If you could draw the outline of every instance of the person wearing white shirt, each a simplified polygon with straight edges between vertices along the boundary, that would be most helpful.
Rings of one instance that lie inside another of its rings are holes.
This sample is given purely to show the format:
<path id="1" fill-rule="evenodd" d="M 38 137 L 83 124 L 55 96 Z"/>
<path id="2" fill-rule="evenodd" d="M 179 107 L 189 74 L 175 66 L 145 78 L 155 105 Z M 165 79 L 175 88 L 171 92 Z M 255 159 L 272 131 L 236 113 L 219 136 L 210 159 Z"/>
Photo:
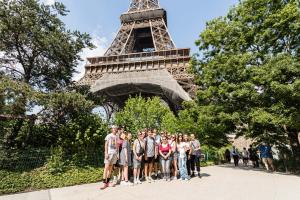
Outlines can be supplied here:
<path id="1" fill-rule="evenodd" d="M 185 141 L 184 143 L 183 137 L 184 136 L 180 135 L 178 137 L 178 146 L 177 144 L 178 150 L 178 163 L 180 174 L 181 181 L 182 180 L 190 180 L 190 176 L 188 175 L 186 162 L 187 160 L 187 153 L 186 155 L 187 149 L 187 145 Z"/>

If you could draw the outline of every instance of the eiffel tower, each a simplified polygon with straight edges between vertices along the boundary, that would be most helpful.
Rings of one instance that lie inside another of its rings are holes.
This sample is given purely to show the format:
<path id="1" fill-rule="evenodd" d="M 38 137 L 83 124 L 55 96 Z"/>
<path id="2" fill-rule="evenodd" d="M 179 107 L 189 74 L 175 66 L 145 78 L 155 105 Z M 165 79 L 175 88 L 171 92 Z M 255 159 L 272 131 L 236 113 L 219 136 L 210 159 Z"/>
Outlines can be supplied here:
<path id="1" fill-rule="evenodd" d="M 195 91 L 195 85 L 193 84 L 194 76 L 188 73 L 188 69 L 190 58 L 190 49 L 186 48 L 178 49 L 175 45 L 168 31 L 167 24 L 167 11 L 160 7 L 158 0 L 132 0 L 128 11 L 121 15 L 121 27 L 112 43 L 103 56 L 87 58 L 88 63 L 85 67 L 85 76 L 79 81 L 78 85 L 89 85 L 92 92 L 105 96 L 107 100 L 113 102 L 122 108 L 127 98 L 131 95 L 138 94 L 145 96 L 159 96 L 169 105 L 171 109 L 176 110 L 183 101 L 190 101 Z"/>

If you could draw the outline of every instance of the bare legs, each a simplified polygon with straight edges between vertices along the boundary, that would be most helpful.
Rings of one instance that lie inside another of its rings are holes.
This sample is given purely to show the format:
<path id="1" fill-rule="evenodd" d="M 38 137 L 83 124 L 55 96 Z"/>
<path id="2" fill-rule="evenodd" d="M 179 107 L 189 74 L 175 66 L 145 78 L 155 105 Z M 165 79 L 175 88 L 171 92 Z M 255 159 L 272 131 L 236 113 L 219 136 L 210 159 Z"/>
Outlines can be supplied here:
<path id="1" fill-rule="evenodd" d="M 174 169 L 173 174 L 176 179 L 178 175 L 177 159 L 178 158 L 174 158 L 173 163 L 173 171 Z"/>
<path id="2" fill-rule="evenodd" d="M 134 168 L 134 183 L 135 183 L 139 182 L 140 168 Z"/>

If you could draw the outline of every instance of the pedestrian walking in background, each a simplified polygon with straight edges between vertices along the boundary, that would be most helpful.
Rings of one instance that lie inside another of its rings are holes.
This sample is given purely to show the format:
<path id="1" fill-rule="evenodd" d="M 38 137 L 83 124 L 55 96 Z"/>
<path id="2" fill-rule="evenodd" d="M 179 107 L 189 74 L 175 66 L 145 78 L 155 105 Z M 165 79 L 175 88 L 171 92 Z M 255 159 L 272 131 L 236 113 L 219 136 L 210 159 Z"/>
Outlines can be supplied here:
<path id="1" fill-rule="evenodd" d="M 229 149 L 226 149 L 225 151 L 224 158 L 225 156 L 225 160 L 227 163 L 231 163 L 231 154 Z"/>
<path id="2" fill-rule="evenodd" d="M 231 154 L 233 158 L 235 167 L 237 167 L 239 162 L 239 151 L 238 150 L 234 145 L 231 152 Z"/>
<path id="3" fill-rule="evenodd" d="M 275 168 L 273 164 L 273 158 L 272 154 L 271 147 L 270 145 L 263 142 L 260 146 L 260 148 L 259 146 L 260 156 L 268 172 L 270 169 L 270 167 L 272 171 L 275 171 Z"/>
<path id="4" fill-rule="evenodd" d="M 247 147 L 244 147 L 242 153 L 242 157 L 244 166 L 248 166 L 249 157 L 249 153 L 246 148 Z"/>
<path id="5" fill-rule="evenodd" d="M 253 168 L 259 168 L 259 155 L 258 157 L 257 152 L 255 148 L 254 149 L 252 145 L 251 144 L 248 150 L 249 154 L 249 159 L 251 160 Z"/>

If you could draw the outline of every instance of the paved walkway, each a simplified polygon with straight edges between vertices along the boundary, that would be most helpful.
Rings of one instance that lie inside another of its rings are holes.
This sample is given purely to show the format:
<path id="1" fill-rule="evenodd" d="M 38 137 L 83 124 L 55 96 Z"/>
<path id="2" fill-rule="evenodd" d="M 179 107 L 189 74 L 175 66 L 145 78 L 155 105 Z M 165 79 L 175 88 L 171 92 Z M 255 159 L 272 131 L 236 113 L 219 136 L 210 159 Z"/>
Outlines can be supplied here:
<path id="1" fill-rule="evenodd" d="M 167 200 L 165 199 L 174 200 L 235 200 L 255 200 L 259 199 L 270 200 L 300 200 L 300 176 L 284 175 L 277 173 L 267 173 L 263 171 L 256 171 L 251 169 L 235 168 L 231 166 L 216 166 L 203 168 L 202 172 L 203 178 L 201 179 L 195 178 L 188 182 L 177 180 L 169 183 L 162 181 L 158 181 L 154 183 L 145 183 L 141 185 L 124 187 L 120 186 L 102 191 L 99 190 L 100 184 L 92 184 L 56 189 L 6 196 L 1 196 L 0 200 L 107 200 Z"/>

